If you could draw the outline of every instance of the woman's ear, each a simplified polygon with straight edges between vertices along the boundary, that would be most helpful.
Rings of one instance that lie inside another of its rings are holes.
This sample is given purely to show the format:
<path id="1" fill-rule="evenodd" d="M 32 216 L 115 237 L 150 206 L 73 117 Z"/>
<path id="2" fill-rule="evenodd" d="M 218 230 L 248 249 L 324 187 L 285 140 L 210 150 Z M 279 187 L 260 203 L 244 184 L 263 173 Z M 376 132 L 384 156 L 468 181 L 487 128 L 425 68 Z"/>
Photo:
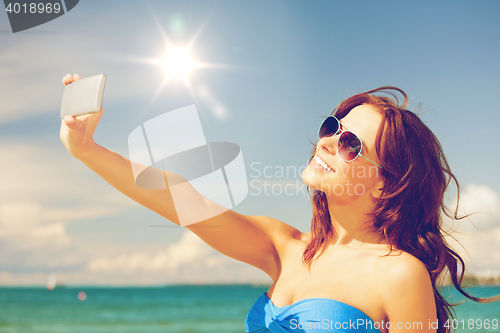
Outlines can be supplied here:
<path id="1" fill-rule="evenodd" d="M 376 199 L 380 199 L 381 196 L 383 191 L 384 186 L 384 182 L 385 181 L 381 180 L 374 185 L 372 190 L 371 193 L 372 197 Z"/>

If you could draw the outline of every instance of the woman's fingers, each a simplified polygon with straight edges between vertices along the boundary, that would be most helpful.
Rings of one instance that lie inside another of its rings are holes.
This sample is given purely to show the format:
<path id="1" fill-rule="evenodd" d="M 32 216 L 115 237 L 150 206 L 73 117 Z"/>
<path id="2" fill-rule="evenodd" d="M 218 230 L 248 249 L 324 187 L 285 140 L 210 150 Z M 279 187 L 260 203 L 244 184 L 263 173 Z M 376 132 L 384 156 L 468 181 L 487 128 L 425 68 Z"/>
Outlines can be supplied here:
<path id="1" fill-rule="evenodd" d="M 64 76 L 62 80 L 63 84 L 67 85 L 73 82 L 74 81 L 73 77 L 69 74 L 65 75 L 67 76 Z"/>
<path id="2" fill-rule="evenodd" d="M 76 74 L 73 76 L 72 76 L 69 74 L 67 74 L 67 75 L 63 77 L 62 81 L 64 85 L 67 85 L 75 81 L 82 79 L 78 74 Z"/>
<path id="3" fill-rule="evenodd" d="M 103 111 L 102 106 L 100 110 L 101 111 L 94 113 L 86 114 L 78 116 L 66 116 L 63 120 L 67 127 L 71 129 L 77 129 L 83 126 L 85 127 L 90 126 L 90 127 L 95 129 L 103 113 Z"/>
<path id="4" fill-rule="evenodd" d="M 77 121 L 76 117 L 72 116 L 66 116 L 63 120 L 67 127 L 71 129 L 75 129 L 77 125 Z"/>
<path id="5" fill-rule="evenodd" d="M 74 120 L 74 116 L 69 116 L 69 115 L 63 118 L 63 119 L 67 124 L 70 123 L 74 123 L 75 119 Z"/>

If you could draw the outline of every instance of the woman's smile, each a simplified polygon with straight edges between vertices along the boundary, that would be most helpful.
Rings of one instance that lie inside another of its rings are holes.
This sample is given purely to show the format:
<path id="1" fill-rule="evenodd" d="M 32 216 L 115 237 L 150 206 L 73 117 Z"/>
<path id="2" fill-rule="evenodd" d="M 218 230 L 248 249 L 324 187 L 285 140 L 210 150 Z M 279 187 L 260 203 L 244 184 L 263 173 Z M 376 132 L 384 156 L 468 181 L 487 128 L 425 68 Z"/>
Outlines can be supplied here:
<path id="1" fill-rule="evenodd" d="M 331 168 L 326 162 L 317 155 L 316 155 L 312 161 L 313 166 L 318 169 L 329 172 L 335 172 L 335 169 Z"/>

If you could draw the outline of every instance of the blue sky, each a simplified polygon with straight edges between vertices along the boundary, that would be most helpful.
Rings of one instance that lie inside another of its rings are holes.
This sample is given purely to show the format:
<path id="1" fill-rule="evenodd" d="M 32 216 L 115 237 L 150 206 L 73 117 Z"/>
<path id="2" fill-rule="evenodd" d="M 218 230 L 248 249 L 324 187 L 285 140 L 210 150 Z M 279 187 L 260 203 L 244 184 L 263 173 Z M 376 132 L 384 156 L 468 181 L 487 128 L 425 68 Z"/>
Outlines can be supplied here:
<path id="1" fill-rule="evenodd" d="M 481 230 L 474 231 L 462 221 L 463 238 L 479 273 L 500 272 L 500 178 L 497 172 L 500 161 L 498 154 L 500 113 L 497 97 L 500 91 L 500 2 L 494 1 L 214 1 L 88 1 L 82 1 L 70 12 L 52 22 L 12 35 L 6 13 L 0 13 L 0 148 L 3 163 L 0 181 L 1 226 L 0 243 L 0 284 L 44 284 L 51 272 L 68 284 L 156 284 L 186 282 L 267 282 L 266 276 L 251 267 L 223 258 L 186 232 L 121 195 L 68 154 L 59 140 L 59 110 L 63 89 L 61 78 L 67 73 L 88 76 L 104 73 L 108 76 L 103 104 L 105 112 L 95 136 L 96 143 L 127 156 L 127 137 L 135 127 L 158 114 L 196 103 L 207 140 L 234 142 L 241 146 L 250 182 L 301 185 L 300 176 L 291 173 L 282 177 L 257 177 L 258 171 L 304 167 L 322 117 L 350 95 L 385 85 L 399 86 L 410 96 L 410 109 L 419 113 L 440 140 L 453 171 L 465 189 L 464 208 L 487 212 L 472 219 Z M 264 195 L 251 187 L 249 196 L 235 209 L 241 213 L 273 216 L 306 231 L 310 220 L 310 210 L 306 195 Z M 192 44 L 191 52 L 195 59 L 213 66 L 194 70 L 189 77 L 190 87 L 175 79 L 163 86 L 164 70 L 143 60 L 162 57 L 166 49 L 164 35 L 176 48 Z M 177 253 L 195 248 L 191 257 L 181 257 Z M 138 264 L 156 257 L 155 264 Z"/>

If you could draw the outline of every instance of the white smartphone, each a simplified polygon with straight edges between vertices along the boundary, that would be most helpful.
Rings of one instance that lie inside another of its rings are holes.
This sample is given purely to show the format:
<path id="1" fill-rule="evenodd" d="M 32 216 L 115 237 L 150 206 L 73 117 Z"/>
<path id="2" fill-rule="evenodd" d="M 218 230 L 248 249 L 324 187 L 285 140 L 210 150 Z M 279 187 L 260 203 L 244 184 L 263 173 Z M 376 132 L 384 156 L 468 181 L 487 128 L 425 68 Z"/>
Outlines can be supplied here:
<path id="1" fill-rule="evenodd" d="M 103 97 L 106 75 L 102 74 L 78 80 L 66 85 L 63 96 L 60 113 L 61 120 L 67 115 L 76 116 L 100 111 Z"/>

